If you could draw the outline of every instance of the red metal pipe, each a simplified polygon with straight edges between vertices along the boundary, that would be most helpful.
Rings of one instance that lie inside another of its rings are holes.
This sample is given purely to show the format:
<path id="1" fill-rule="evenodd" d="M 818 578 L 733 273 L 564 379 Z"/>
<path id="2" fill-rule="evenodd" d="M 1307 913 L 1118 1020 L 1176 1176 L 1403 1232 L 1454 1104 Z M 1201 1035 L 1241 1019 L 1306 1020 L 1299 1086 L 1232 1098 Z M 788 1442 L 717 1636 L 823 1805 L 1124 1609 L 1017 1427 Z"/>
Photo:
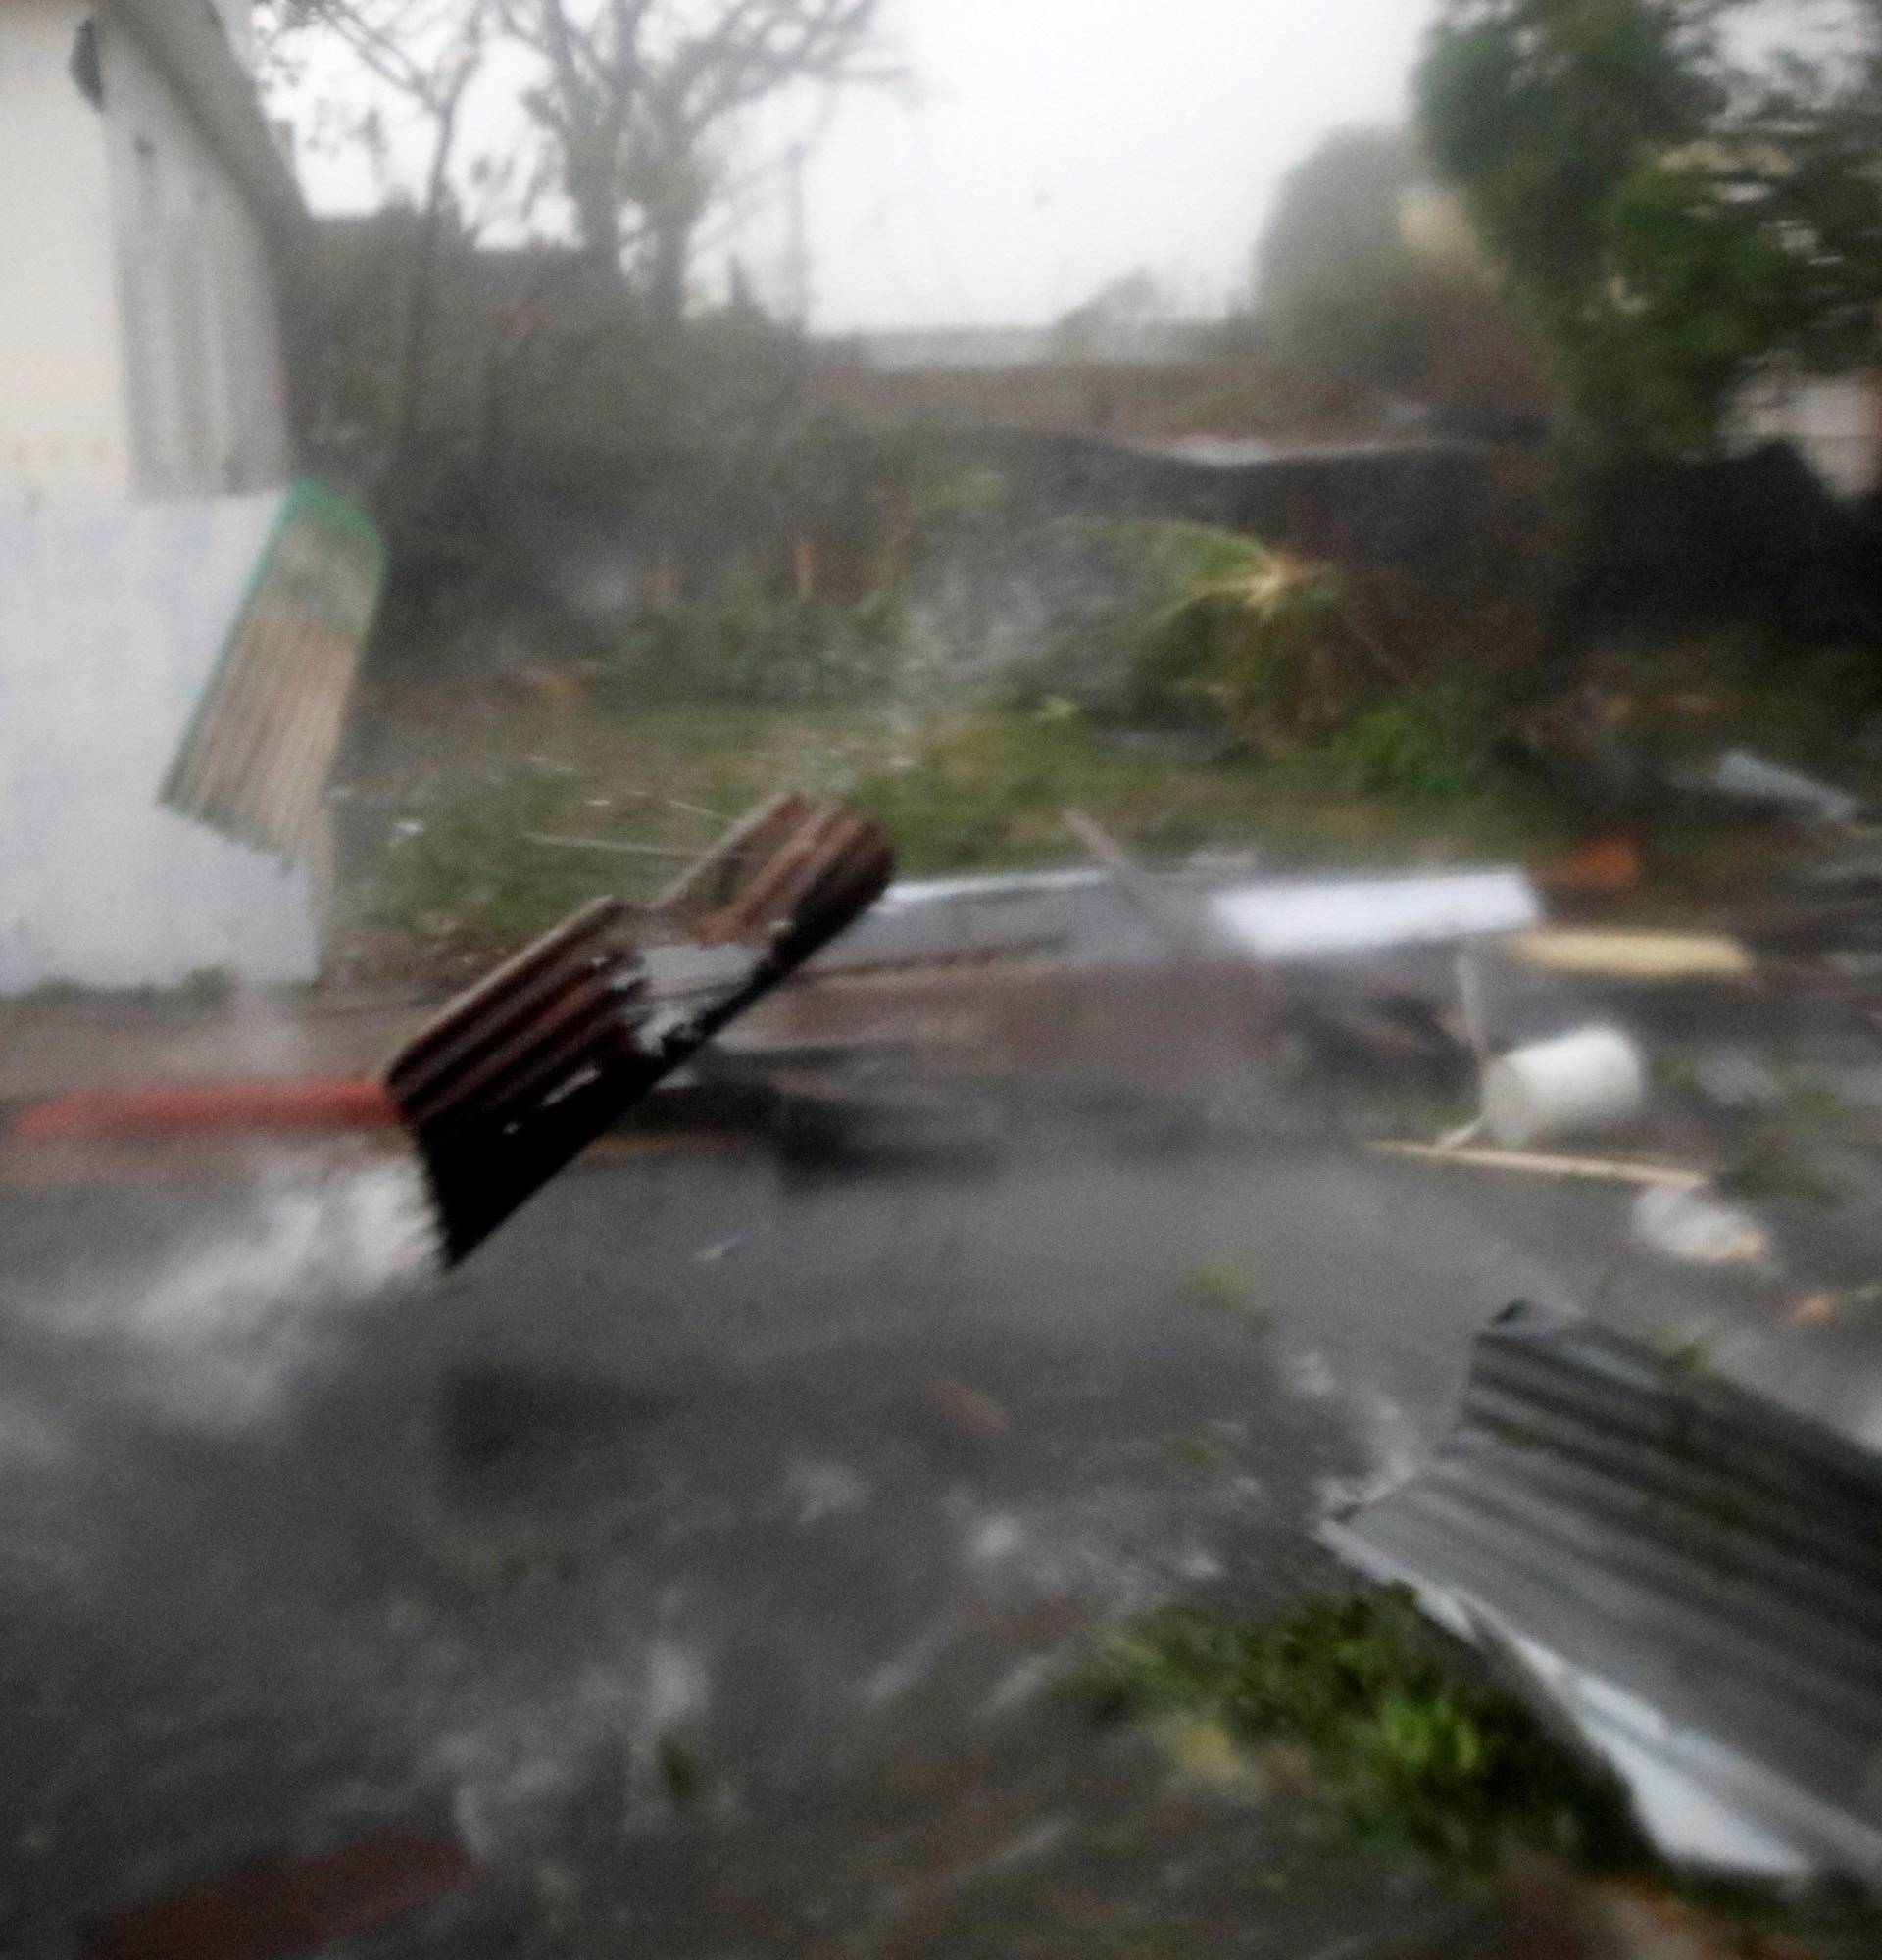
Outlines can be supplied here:
<path id="1" fill-rule="evenodd" d="M 94 1140 L 130 1140 L 187 1136 L 296 1135 L 349 1133 L 396 1128 L 401 1123 L 400 1110 L 376 1079 L 341 1079 L 154 1086 L 78 1092 L 30 1106 L 18 1117 L 10 1134 L 15 1142 L 43 1143 Z"/>

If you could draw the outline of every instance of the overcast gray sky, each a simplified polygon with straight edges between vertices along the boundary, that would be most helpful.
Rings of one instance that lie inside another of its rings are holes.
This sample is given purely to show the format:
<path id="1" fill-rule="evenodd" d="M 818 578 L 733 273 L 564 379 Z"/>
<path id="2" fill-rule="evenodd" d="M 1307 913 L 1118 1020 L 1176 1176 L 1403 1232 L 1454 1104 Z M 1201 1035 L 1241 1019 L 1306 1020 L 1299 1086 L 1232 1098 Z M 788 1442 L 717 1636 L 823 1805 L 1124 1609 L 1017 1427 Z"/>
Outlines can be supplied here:
<path id="1" fill-rule="evenodd" d="M 1415 50 L 1434 8 L 1425 0 L 891 0 L 890 32 L 905 53 L 920 93 L 914 107 L 851 96 L 812 164 L 810 200 L 818 324 L 1043 320 L 1064 313 L 1112 276 L 1142 266 L 1168 279 L 1197 305 L 1216 305 L 1243 279 L 1251 247 L 1280 176 L 1333 125 L 1402 119 Z"/>
<path id="2" fill-rule="evenodd" d="M 909 94 L 847 93 L 824 128 L 807 176 L 815 323 L 825 331 L 867 325 L 1033 322 L 1054 318 L 1116 274 L 1148 268 L 1199 310 L 1217 308 L 1244 279 L 1250 252 L 1280 176 L 1332 126 L 1402 119 L 1411 69 L 1435 0 L 887 0 L 886 38 L 913 77 Z M 776 196 L 748 212 L 739 245 L 765 289 L 776 290 L 785 235 Z M 307 172 L 318 204 L 359 205 L 367 191 L 358 170 L 310 158 Z"/>

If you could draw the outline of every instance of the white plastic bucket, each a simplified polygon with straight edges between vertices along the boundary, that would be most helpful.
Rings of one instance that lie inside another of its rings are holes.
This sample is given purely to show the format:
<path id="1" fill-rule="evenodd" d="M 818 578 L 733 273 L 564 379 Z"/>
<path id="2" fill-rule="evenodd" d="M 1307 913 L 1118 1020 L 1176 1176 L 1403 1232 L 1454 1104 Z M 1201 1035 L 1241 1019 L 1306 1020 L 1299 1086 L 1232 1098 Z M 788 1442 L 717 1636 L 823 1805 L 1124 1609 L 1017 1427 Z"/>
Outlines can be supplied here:
<path id="1" fill-rule="evenodd" d="M 1641 1053 L 1627 1035 L 1610 1027 L 1584 1029 L 1533 1047 L 1513 1051 L 1489 1064 L 1483 1078 L 1483 1116 L 1489 1132 L 1503 1147 L 1520 1149 L 1542 1139 L 1620 1125 L 1641 1111 L 1646 1092 L 1646 1069 Z"/>

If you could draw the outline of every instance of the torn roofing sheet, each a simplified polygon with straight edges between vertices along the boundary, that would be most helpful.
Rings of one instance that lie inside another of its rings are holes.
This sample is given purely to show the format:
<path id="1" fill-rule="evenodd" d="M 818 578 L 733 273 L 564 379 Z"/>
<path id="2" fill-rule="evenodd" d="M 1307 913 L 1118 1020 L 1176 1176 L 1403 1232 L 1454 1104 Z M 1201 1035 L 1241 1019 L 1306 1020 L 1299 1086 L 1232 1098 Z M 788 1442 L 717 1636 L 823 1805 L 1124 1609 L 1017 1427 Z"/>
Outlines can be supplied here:
<path id="1" fill-rule="evenodd" d="M 1824 1869 L 1882 1882 L 1882 1460 L 1828 1430 L 1617 1333 L 1572 1317 L 1516 1306 L 1479 1337 L 1459 1425 L 1426 1467 L 1389 1495 L 1323 1529 L 1334 1550 L 1375 1578 L 1410 1583 L 1433 1616 L 1518 1664 L 1533 1690 L 1627 1775 L 1645 1825 L 1673 1855 L 1769 1870 Z"/>

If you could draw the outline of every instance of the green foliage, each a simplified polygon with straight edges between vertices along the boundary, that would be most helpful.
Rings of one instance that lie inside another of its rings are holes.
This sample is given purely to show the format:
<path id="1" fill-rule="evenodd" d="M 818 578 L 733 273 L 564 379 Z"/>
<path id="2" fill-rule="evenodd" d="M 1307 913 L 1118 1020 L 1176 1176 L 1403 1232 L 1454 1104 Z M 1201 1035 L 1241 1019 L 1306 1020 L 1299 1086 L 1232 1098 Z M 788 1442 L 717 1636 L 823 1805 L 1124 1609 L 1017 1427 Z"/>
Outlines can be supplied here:
<path id="1" fill-rule="evenodd" d="M 1380 658 L 1359 625 L 1341 573 L 1236 534 L 1182 522 L 1148 521 L 1119 527 L 1114 540 L 1134 568 L 1129 593 L 1096 631 L 1122 643 L 1128 654 L 1128 708 L 1138 720 L 1221 726 L 1257 754 L 1280 753 L 1341 724 L 1381 679 Z"/>
<path id="2" fill-rule="evenodd" d="M 1330 761 L 1350 792 L 1422 802 L 1459 800 L 1492 788 L 1494 773 L 1482 706 L 1457 691 L 1430 690 L 1384 701 L 1363 710 L 1326 745 Z"/>
<path id="3" fill-rule="evenodd" d="M 568 810 L 568 791 L 560 779 L 529 770 L 513 770 L 462 786 L 394 832 L 374 866 L 363 910 L 374 926 L 411 929 L 426 940 L 503 951 L 521 945 L 614 883 L 620 868 L 583 854 L 546 850 L 529 842 L 533 832 L 556 827 Z"/>
<path id="4" fill-rule="evenodd" d="M 1550 1736 L 1518 1702 L 1463 1669 L 1421 1622 L 1410 1592 L 1312 1602 L 1269 1626 L 1250 1629 L 1193 1610 L 1174 1609 L 1125 1627 L 1105 1639 L 1070 1683 L 1074 1693 L 1102 1719 L 1217 1720 L 1245 1743 L 1301 1745 L 1311 1751 L 1325 1788 L 1357 1830 L 1403 1841 L 1468 1871 L 1493 1871 L 1511 1838 L 1594 1868 L 1628 1865 L 1644 1855 L 1621 1789 Z"/>
<path id="5" fill-rule="evenodd" d="M 1258 1278 L 1248 1267 L 1233 1261 L 1218 1261 L 1191 1267 L 1180 1276 L 1178 1290 L 1183 1301 L 1204 1311 L 1238 1319 L 1258 1326 L 1265 1324 L 1268 1317 L 1261 1303 Z"/>
<path id="6" fill-rule="evenodd" d="M 1355 792 L 1356 772 L 1332 750 L 1319 746 L 1263 763 L 1242 756 L 1211 761 L 1174 761 L 1125 748 L 1089 715 L 980 712 L 938 721 L 923 731 L 909 754 L 859 778 L 850 799 L 885 825 L 910 871 L 949 871 L 1055 861 L 1071 849 L 1062 816 L 1067 807 L 1086 809 L 1134 850 L 1152 858 L 1251 840 L 1303 864 L 1362 861 L 1413 847 L 1443 857 L 1523 855 L 1562 848 L 1562 812 L 1537 788 L 1486 772 L 1477 791 L 1465 796 Z"/>
<path id="7" fill-rule="evenodd" d="M 776 599 L 751 580 L 736 581 L 717 600 L 667 610 L 634 629 L 603 662 L 594 692 L 603 705 L 630 712 L 637 704 L 685 702 L 780 707 L 823 706 L 883 697 L 899 679 L 906 651 L 906 624 L 895 596 L 878 592 L 857 605 Z"/>
<path id="8" fill-rule="evenodd" d="M 599 893 L 647 900 L 669 882 L 683 858 L 704 848 L 728 821 L 787 782 L 826 795 L 848 784 L 860 760 L 881 753 L 882 725 L 866 714 L 806 713 L 690 705 L 613 715 L 572 702 L 548 710 L 509 704 L 501 719 L 476 712 L 428 724 L 377 840 L 356 842 L 341 865 L 344 934 L 396 935 L 446 952 L 490 956 L 514 950 Z M 591 839 L 630 850 L 591 850 L 542 843 L 541 838 Z"/>
<path id="9" fill-rule="evenodd" d="M 1776 87 L 1732 65 L 1721 24 L 1740 0 L 1450 0 L 1417 77 L 1422 127 L 1438 170 L 1463 191 L 1482 239 L 1531 311 L 1552 352 L 1566 452 L 1585 469 L 1639 456 L 1700 454 L 1716 444 L 1736 389 L 1761 362 L 1852 361 L 1876 351 L 1882 283 L 1882 150 L 1861 64 L 1838 75 L 1787 65 Z"/>
<path id="10" fill-rule="evenodd" d="M 1537 359 L 1519 313 L 1502 297 L 1462 237 L 1460 249 L 1439 236 L 1416 238 L 1406 231 L 1407 199 L 1424 183 L 1425 166 L 1412 139 L 1398 129 L 1350 129 L 1333 133 L 1288 175 L 1258 252 L 1253 298 L 1276 351 L 1296 371 L 1330 383 L 1512 414 L 1531 414 L 1541 401 Z"/>
<path id="11" fill-rule="evenodd" d="M 1796 1203 L 1821 1209 L 1833 1209 L 1848 1203 L 1851 1194 L 1842 1182 L 1818 1169 L 1782 1139 L 1774 1137 L 1760 1143 L 1717 1180 L 1723 1195 L 1754 1201 Z"/>
<path id="12" fill-rule="evenodd" d="M 1228 1460 L 1229 1452 L 1222 1437 L 1212 1429 L 1202 1428 L 1173 1434 L 1166 1439 L 1164 1447 L 1164 1457 L 1175 1467 L 1201 1474 L 1214 1473 Z"/>

